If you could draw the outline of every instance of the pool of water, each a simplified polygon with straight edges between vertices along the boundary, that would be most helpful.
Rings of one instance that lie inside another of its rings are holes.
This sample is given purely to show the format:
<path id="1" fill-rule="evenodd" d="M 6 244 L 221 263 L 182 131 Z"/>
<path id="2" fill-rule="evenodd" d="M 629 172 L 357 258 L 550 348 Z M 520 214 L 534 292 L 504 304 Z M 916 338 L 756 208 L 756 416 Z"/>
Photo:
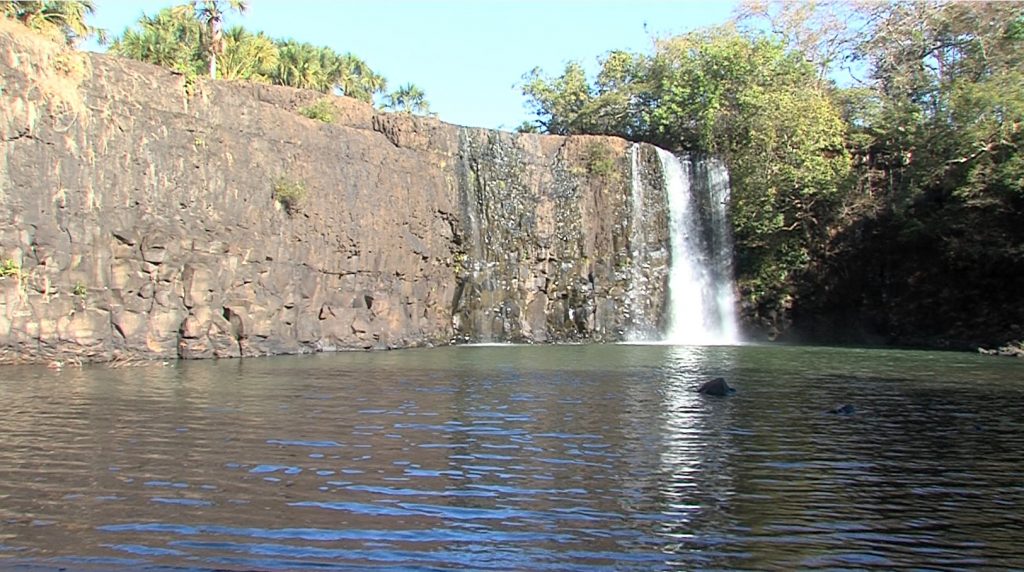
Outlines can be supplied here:
<path id="1" fill-rule="evenodd" d="M 25 367 L 0 368 L 0 568 L 19 570 L 588 570 L 925 568 L 930 569 L 1024 568 L 1024 361 L 967 354 L 790 347 L 615 346 L 469 347 L 160 364 L 126 368 L 95 366 L 59 371 Z M 726 399 L 696 394 L 700 383 L 720 375 L 739 391 Z M 843 403 L 854 406 L 851 414 L 829 413 Z"/>

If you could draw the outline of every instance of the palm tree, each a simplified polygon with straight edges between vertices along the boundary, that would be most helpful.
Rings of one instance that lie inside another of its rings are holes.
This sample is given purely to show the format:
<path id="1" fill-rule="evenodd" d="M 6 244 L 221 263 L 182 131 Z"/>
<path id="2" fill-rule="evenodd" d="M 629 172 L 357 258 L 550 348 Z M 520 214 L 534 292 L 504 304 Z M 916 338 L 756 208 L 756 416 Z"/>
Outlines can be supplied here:
<path id="1" fill-rule="evenodd" d="M 267 83 L 271 82 L 271 75 L 279 60 L 279 51 L 277 45 L 268 37 L 262 33 L 252 34 L 237 25 L 226 32 L 224 38 L 224 49 L 218 58 L 218 68 L 223 79 L 244 79 Z"/>
<path id="2" fill-rule="evenodd" d="M 384 106 L 387 109 L 409 113 L 430 114 L 429 105 L 425 98 L 425 94 L 422 89 L 411 83 L 407 83 L 386 96 Z"/>
<path id="3" fill-rule="evenodd" d="M 339 55 L 332 49 L 328 47 L 319 47 L 314 50 L 316 50 L 323 83 L 317 89 L 326 93 L 331 91 L 336 85 L 337 79 L 342 72 L 343 62 Z"/>
<path id="4" fill-rule="evenodd" d="M 28 27 L 56 38 L 60 37 L 69 45 L 74 45 L 91 36 L 96 35 L 101 41 L 105 41 L 105 32 L 86 23 L 86 17 L 95 13 L 95 6 L 92 0 L 5 0 L 0 3 L 0 12 L 5 16 L 19 21 Z"/>
<path id="5" fill-rule="evenodd" d="M 330 69 L 324 69 L 324 65 L 330 65 L 330 60 L 322 49 L 310 44 L 290 40 L 277 43 L 279 59 L 270 76 L 272 82 L 276 84 L 299 88 L 328 92 L 333 84 L 333 78 L 329 75 Z"/>
<path id="6" fill-rule="evenodd" d="M 202 26 L 194 12 L 168 8 L 161 11 L 154 17 L 142 16 L 139 21 L 139 30 L 126 29 L 120 38 L 115 39 L 110 48 L 111 53 L 163 66 L 183 73 L 200 74 L 205 67 L 204 56 L 201 48 Z"/>
<path id="7" fill-rule="evenodd" d="M 243 15 L 248 6 L 247 0 L 190 0 L 189 6 L 195 11 L 200 21 L 205 25 L 207 34 L 205 47 L 209 65 L 210 79 L 217 79 L 217 58 L 224 51 L 223 26 L 223 21 L 226 9 L 231 9 Z"/>
<path id="8" fill-rule="evenodd" d="M 386 79 L 382 76 L 373 72 L 366 62 L 350 53 L 347 53 L 339 57 L 340 65 L 339 73 L 336 78 L 335 86 L 342 94 L 368 103 L 372 101 L 374 94 L 385 92 L 387 84 Z"/>

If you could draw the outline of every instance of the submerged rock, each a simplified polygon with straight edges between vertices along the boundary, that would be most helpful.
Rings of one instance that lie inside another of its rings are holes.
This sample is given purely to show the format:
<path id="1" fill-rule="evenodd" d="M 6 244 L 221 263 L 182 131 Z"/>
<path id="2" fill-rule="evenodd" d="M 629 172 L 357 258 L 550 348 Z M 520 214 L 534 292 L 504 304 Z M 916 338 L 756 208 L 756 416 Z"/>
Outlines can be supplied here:
<path id="1" fill-rule="evenodd" d="M 701 385 L 697 392 L 702 394 L 722 397 L 730 395 L 736 392 L 736 389 L 728 385 L 724 378 L 720 377 L 711 380 Z"/>
<path id="2" fill-rule="evenodd" d="M 833 408 L 828 412 L 832 414 L 843 415 L 851 415 L 856 413 L 856 409 L 854 405 L 850 404 L 844 404 Z"/>

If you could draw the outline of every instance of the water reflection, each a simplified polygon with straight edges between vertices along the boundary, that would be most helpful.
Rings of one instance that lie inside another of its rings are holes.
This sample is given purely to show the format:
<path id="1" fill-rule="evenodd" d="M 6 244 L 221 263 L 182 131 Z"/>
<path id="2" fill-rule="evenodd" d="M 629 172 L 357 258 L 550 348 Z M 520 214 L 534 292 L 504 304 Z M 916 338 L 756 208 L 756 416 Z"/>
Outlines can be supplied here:
<path id="1" fill-rule="evenodd" d="M 1024 492 L 1019 476 L 1024 448 L 1019 412 L 1024 405 L 1021 372 L 1004 362 L 976 362 L 973 368 L 942 354 L 883 353 L 874 367 L 858 352 L 745 347 L 581 346 L 453 349 L 174 364 L 170 367 L 63 370 L 12 368 L 0 392 L 0 568 L 235 570 L 353 569 L 642 570 L 675 568 L 1024 567 L 1019 543 Z M 700 382 L 721 375 L 740 390 L 727 400 L 696 394 Z M 835 416 L 825 411 L 844 401 L 857 404 L 857 415 Z"/>

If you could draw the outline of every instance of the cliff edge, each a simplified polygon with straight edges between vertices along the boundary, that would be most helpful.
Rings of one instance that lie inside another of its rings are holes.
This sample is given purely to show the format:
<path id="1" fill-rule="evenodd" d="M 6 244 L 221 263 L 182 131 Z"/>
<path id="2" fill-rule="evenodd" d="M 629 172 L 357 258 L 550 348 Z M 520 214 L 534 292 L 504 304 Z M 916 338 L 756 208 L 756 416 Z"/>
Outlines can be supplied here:
<path id="1" fill-rule="evenodd" d="M 229 357 L 474 342 L 608 341 L 622 339 L 629 330 L 653 330 L 665 297 L 667 223 L 655 151 L 646 145 L 637 150 L 648 186 L 645 215 L 635 221 L 630 199 L 632 172 L 629 143 L 615 138 L 538 136 L 458 127 L 429 118 L 383 113 L 349 98 L 327 97 L 335 122 L 323 123 L 298 113 L 323 98 L 322 94 L 283 87 L 220 81 L 192 81 L 161 68 L 111 56 L 69 52 L 3 20 L 0 35 L 0 363 L 84 360 Z M 629 267 L 645 265 L 644 312 L 632 316 L 627 299 L 636 290 Z M 641 261 L 632 258 L 639 251 L 655 253 Z M 637 249 L 636 236 L 652 244 Z"/>

